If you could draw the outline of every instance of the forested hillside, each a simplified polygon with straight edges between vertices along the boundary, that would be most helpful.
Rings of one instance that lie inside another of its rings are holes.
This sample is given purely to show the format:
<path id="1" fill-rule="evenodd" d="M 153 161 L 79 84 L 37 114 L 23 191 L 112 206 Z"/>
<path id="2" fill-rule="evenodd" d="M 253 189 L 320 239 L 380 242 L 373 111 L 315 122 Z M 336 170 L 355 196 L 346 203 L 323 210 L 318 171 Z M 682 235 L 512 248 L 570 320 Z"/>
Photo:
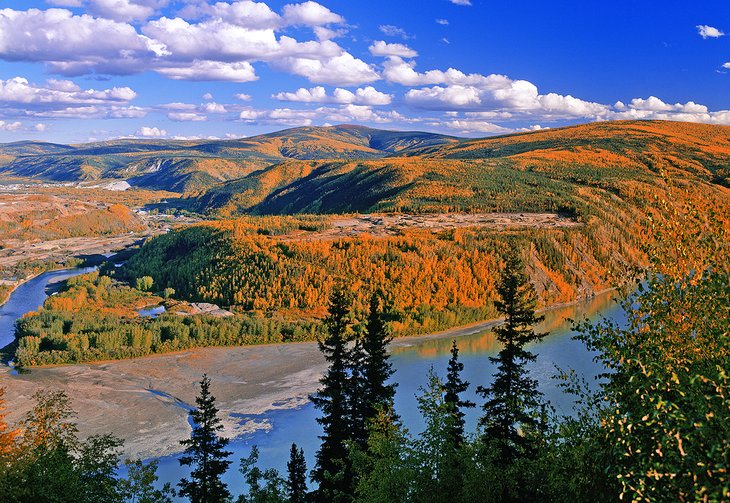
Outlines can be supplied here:
<path id="1" fill-rule="evenodd" d="M 0 194 L 0 247 L 9 240 L 34 241 L 86 236 L 115 235 L 146 230 L 144 222 L 125 205 L 117 203 L 105 204 L 91 199 L 81 200 L 47 194 Z"/>
<path id="2" fill-rule="evenodd" d="M 700 182 L 727 187 L 730 174 L 730 127 L 683 123 L 633 121 L 629 122 L 600 123 L 501 137 L 462 141 L 404 151 L 396 156 L 375 160 L 307 161 L 292 160 L 276 164 L 240 179 L 214 187 L 201 196 L 190 200 L 189 209 L 226 216 L 243 213 L 270 214 L 393 211 L 439 212 L 448 211 L 539 211 L 574 210 L 589 211 L 593 202 L 586 199 L 586 191 L 594 190 L 620 198 L 636 200 L 639 192 L 649 192 L 667 176 L 676 181 Z"/>

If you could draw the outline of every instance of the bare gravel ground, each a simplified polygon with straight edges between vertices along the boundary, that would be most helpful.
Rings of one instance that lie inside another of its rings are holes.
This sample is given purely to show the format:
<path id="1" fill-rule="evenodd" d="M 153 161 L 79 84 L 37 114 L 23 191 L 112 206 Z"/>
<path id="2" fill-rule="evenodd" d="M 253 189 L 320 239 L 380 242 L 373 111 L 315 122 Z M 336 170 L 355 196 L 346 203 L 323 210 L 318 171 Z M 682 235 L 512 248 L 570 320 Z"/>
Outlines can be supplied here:
<path id="1" fill-rule="evenodd" d="M 330 228 L 319 232 L 308 232 L 300 231 L 281 237 L 286 240 L 310 240 L 333 239 L 358 236 L 364 234 L 375 236 L 397 235 L 405 229 L 424 229 L 436 232 L 441 230 L 473 227 L 495 229 L 518 228 L 559 228 L 581 226 L 579 222 L 557 213 L 528 213 L 476 213 L 470 214 L 460 213 L 424 214 L 368 214 L 349 217 L 332 217 Z"/>

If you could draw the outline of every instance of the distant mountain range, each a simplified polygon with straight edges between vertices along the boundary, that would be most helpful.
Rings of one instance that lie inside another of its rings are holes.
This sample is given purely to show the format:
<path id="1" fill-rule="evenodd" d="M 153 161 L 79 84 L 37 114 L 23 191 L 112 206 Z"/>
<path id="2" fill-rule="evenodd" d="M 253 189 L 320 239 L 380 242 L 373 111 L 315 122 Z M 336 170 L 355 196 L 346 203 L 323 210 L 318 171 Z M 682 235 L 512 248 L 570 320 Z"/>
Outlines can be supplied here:
<path id="1" fill-rule="evenodd" d="M 0 175 L 21 177 L 60 182 L 111 179 L 126 180 L 133 186 L 182 192 L 199 191 L 223 181 L 240 178 L 276 163 L 289 159 L 373 159 L 406 152 L 410 149 L 431 147 L 459 141 L 454 137 L 422 132 L 407 132 L 387 131 L 358 126 L 344 125 L 329 127 L 301 127 L 238 140 L 173 141 L 163 140 L 122 140 L 76 145 L 62 145 L 38 142 L 20 142 L 0 145 Z"/>
<path id="2" fill-rule="evenodd" d="M 0 176 L 26 177 L 44 181 L 125 180 L 133 186 L 186 193 L 185 206 L 192 210 L 228 216 L 242 213 L 273 214 L 366 211 L 388 211 L 553 210 L 573 207 L 582 187 L 594 187 L 619 196 L 633 184 L 653 185 L 669 177 L 706 183 L 723 192 L 730 186 L 730 127 L 689 123 L 654 121 L 624 121 L 597 123 L 482 139 L 463 139 L 430 133 L 387 131 L 357 126 L 303 127 L 238 140 L 218 141 L 123 140 L 71 146 L 31 142 L 0 145 Z"/>

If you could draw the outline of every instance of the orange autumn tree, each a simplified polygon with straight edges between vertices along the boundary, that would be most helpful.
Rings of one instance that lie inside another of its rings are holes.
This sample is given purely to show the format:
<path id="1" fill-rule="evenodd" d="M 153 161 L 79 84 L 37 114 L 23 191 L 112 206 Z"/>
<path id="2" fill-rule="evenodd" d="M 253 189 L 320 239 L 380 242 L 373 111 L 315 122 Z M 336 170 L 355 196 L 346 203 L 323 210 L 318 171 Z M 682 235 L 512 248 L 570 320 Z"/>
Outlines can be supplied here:
<path id="1" fill-rule="evenodd" d="M 5 388 L 0 388 L 0 465 L 4 463 L 7 459 L 11 458 L 17 446 L 16 439 L 20 436 L 20 431 L 17 429 L 11 429 L 5 420 L 6 413 L 5 410 L 5 401 L 4 396 L 5 392 Z"/>

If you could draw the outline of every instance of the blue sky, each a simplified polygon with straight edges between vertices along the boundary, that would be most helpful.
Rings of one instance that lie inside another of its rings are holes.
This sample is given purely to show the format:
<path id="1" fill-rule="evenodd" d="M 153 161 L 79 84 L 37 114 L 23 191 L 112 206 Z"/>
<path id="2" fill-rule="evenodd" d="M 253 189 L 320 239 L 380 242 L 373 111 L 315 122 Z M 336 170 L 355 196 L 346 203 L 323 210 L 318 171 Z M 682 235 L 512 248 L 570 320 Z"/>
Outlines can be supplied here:
<path id="1" fill-rule="evenodd" d="M 295 126 L 355 123 L 390 129 L 426 130 L 466 136 L 482 136 L 601 120 L 634 119 L 671 119 L 730 125 L 730 1 L 497 2 L 492 0 L 323 0 L 319 2 L 227 0 L 0 0 L 0 142 L 35 139 L 70 143 L 126 137 L 167 138 L 241 137 Z"/>

